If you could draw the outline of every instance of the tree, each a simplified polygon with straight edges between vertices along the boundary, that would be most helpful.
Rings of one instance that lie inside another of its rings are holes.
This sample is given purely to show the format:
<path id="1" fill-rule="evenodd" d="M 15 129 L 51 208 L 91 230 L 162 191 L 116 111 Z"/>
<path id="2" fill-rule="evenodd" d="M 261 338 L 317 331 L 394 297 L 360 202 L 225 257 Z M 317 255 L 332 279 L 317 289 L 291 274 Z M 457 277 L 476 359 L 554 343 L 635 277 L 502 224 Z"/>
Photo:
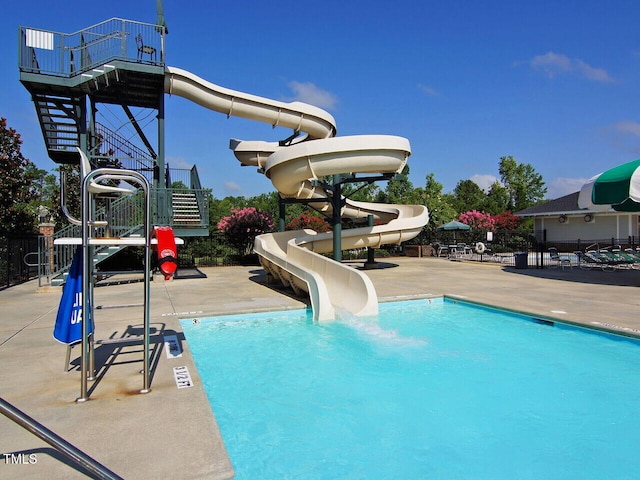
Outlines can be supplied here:
<path id="1" fill-rule="evenodd" d="M 222 199 L 218 199 L 212 196 L 211 195 L 209 202 L 209 219 L 210 229 L 214 231 L 214 227 L 223 217 L 230 215 L 233 209 L 240 209 L 248 206 L 247 200 L 241 196 L 228 196 Z"/>
<path id="2" fill-rule="evenodd" d="M 379 202 L 393 204 L 408 204 L 414 189 L 412 183 L 409 179 L 409 166 L 405 165 L 402 173 L 397 175 L 390 180 L 384 190 L 379 191 L 376 197 L 376 201 Z"/>
<path id="3" fill-rule="evenodd" d="M 172 189 L 179 190 L 188 190 L 188 187 L 183 181 L 180 180 L 172 182 L 171 187 Z"/>
<path id="4" fill-rule="evenodd" d="M 21 150 L 22 141 L 19 134 L 14 129 L 7 127 L 7 120 L 3 116 L 0 120 L 0 230 L 23 233 L 35 231 L 36 212 L 33 208 L 33 203 L 38 197 L 37 185 L 32 182 L 38 177 L 38 172 L 33 163 L 22 155 Z"/>
<path id="5" fill-rule="evenodd" d="M 271 216 L 268 212 L 262 212 L 253 207 L 246 207 L 241 209 L 232 209 L 230 215 L 221 219 L 217 224 L 218 229 L 224 234 L 230 244 L 236 248 L 241 255 L 245 255 L 250 253 L 256 236 L 273 230 L 273 222 Z"/>
<path id="6" fill-rule="evenodd" d="M 311 229 L 317 232 L 327 232 L 331 230 L 331 227 L 324 217 L 313 213 L 302 213 L 301 215 L 291 220 L 286 226 L 286 230 L 290 230 Z"/>
<path id="7" fill-rule="evenodd" d="M 519 163 L 511 156 L 500 157 L 499 171 L 501 178 L 503 184 L 507 190 L 509 197 L 508 211 L 519 211 L 534 205 L 538 202 L 544 199 L 547 189 L 541 175 L 537 173 L 531 165 Z"/>
<path id="8" fill-rule="evenodd" d="M 459 221 L 468 225 L 472 227 L 472 229 L 489 231 L 493 229 L 495 225 L 495 219 L 489 214 L 475 210 L 461 213 L 458 219 Z"/>
<path id="9" fill-rule="evenodd" d="M 472 180 L 462 180 L 457 183 L 453 193 L 456 200 L 455 206 L 457 210 L 461 212 L 469 210 L 473 210 L 482 209 L 482 205 L 486 198 L 486 195 L 482 189 Z"/>
<path id="10" fill-rule="evenodd" d="M 493 215 L 496 215 L 509 209 L 509 195 L 506 188 L 497 181 L 495 181 L 490 187 L 484 201 L 482 210 Z"/>
<path id="11" fill-rule="evenodd" d="M 373 202 L 380 191 L 379 187 L 374 183 L 367 184 L 363 182 L 358 183 L 346 183 L 342 185 L 342 194 L 351 200 L 365 202 Z"/>
<path id="12" fill-rule="evenodd" d="M 521 218 L 514 215 L 510 212 L 506 212 L 506 211 L 494 216 L 495 224 L 495 228 L 498 230 L 503 230 L 510 231 L 517 230 L 521 223 Z"/>
<path id="13" fill-rule="evenodd" d="M 278 218 L 279 212 L 279 195 L 277 191 L 273 191 L 268 193 L 264 193 L 257 196 L 250 197 L 247 202 L 250 205 L 254 207 L 258 210 L 264 212 L 268 212 L 272 218 Z"/>
<path id="14" fill-rule="evenodd" d="M 452 220 L 457 216 L 456 211 L 450 202 L 447 195 L 442 193 L 443 185 L 435 180 L 435 174 L 431 173 L 426 176 L 425 187 L 415 189 L 413 195 L 413 203 L 425 205 L 429 210 L 430 217 L 429 222 L 424 228 L 430 236 L 436 235 L 436 228 L 440 225 Z"/>

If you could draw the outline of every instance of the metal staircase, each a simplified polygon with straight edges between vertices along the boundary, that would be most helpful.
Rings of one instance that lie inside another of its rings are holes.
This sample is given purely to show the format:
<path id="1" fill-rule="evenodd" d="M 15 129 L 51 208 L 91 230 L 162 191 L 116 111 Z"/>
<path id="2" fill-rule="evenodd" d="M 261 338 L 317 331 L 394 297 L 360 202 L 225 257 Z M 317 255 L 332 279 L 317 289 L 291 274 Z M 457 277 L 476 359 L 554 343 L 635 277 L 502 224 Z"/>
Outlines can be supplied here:
<path id="1" fill-rule="evenodd" d="M 32 95 L 48 154 L 56 163 L 72 163 L 76 157 L 75 148 L 80 146 L 80 109 L 82 98 L 71 95 L 54 95 L 42 93 L 33 93 Z"/>
<path id="2" fill-rule="evenodd" d="M 174 233 L 182 237 L 208 235 L 208 191 L 202 188 L 194 166 L 186 177 L 178 179 L 182 188 L 173 190 L 170 170 L 165 162 L 164 137 L 165 29 L 158 25 L 114 18 L 70 34 L 19 26 L 19 47 L 18 58 L 21 82 L 31 94 L 49 157 L 58 164 L 79 164 L 78 147 L 87 155 L 93 168 L 127 169 L 144 176 L 149 185 L 151 225 L 167 225 L 174 228 Z M 108 225 L 138 224 L 129 218 L 123 223 L 110 217 L 121 214 L 113 204 Z M 56 258 L 57 268 L 64 270 L 72 256 L 60 253 Z M 107 113 L 116 117 L 109 120 L 110 129 L 100 124 L 101 116 Z M 116 252 L 112 249 L 96 254 L 100 261 Z M 131 213 L 123 203 L 122 215 Z"/>
<path id="3" fill-rule="evenodd" d="M 172 194 L 172 213 L 174 225 L 186 226 L 193 225 L 200 225 L 202 222 L 202 218 L 199 204 L 195 193 L 190 191 L 174 191 Z"/>

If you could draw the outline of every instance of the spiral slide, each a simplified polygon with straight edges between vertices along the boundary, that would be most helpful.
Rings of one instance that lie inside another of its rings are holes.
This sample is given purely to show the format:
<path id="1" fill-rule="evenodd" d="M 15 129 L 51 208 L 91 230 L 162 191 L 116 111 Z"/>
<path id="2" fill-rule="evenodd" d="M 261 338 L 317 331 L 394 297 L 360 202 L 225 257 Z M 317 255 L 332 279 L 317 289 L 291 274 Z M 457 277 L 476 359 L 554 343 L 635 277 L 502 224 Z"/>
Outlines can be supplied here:
<path id="1" fill-rule="evenodd" d="M 230 147 L 241 164 L 261 167 L 283 198 L 307 199 L 313 208 L 331 214 L 331 206 L 323 201 L 313 202 L 313 198 L 324 199 L 328 193 L 313 181 L 334 174 L 370 174 L 401 173 L 411 152 L 408 140 L 401 137 L 382 135 L 365 135 L 336 137 L 335 121 L 330 114 L 319 108 L 299 102 L 281 102 L 227 89 L 208 82 L 184 70 L 167 66 L 165 73 L 165 92 L 186 98 L 202 106 L 229 116 L 236 116 L 304 132 L 284 146 L 274 142 L 231 140 Z M 263 268 L 275 279 L 292 288 L 298 293 L 307 292 L 311 300 L 314 319 L 320 321 L 335 319 L 337 311 L 345 311 L 358 316 L 372 316 L 378 313 L 377 295 L 369 277 L 360 271 L 321 255 L 333 250 L 333 233 L 318 233 L 312 230 L 299 230 L 262 235 L 256 238 L 254 249 L 259 256 Z M 341 212 L 342 217 L 364 218 L 371 214 L 381 225 L 342 230 L 342 249 L 378 247 L 387 244 L 398 244 L 417 236 L 429 218 L 427 207 L 420 205 L 393 205 L 347 201 Z"/>

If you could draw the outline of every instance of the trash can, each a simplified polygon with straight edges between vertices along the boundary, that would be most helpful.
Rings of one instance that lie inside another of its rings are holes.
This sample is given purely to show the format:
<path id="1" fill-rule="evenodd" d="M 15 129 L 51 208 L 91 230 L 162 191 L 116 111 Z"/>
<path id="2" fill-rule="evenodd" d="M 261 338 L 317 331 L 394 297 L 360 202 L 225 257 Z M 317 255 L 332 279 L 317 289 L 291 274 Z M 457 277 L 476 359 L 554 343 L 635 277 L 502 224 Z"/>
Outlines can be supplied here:
<path id="1" fill-rule="evenodd" d="M 515 252 L 514 254 L 515 264 L 515 268 L 518 269 L 527 269 L 528 267 L 528 252 Z"/>

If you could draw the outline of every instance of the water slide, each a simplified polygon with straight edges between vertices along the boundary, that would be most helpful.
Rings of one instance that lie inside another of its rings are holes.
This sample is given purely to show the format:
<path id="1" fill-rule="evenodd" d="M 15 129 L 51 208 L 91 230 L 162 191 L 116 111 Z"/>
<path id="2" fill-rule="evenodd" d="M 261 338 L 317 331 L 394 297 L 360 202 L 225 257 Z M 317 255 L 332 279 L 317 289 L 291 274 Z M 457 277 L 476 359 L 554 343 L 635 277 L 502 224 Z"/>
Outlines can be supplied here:
<path id="1" fill-rule="evenodd" d="M 300 102 L 281 102 L 228 89 L 211 83 L 181 69 L 167 67 L 165 73 L 165 93 L 183 97 L 214 111 L 291 129 L 303 134 L 282 145 L 278 142 L 231 140 L 230 147 L 241 164 L 260 167 L 283 198 L 307 199 L 311 207 L 331 215 L 331 205 L 324 201 L 313 202 L 313 198 L 324 199 L 328 193 L 314 181 L 335 174 L 359 174 L 376 175 L 402 172 L 411 153 L 409 141 L 401 137 L 385 135 L 363 135 L 336 137 L 337 130 L 334 118 L 322 109 Z M 320 321 L 335 319 L 337 311 L 345 311 L 358 316 L 372 316 L 378 313 L 377 295 L 369 277 L 360 271 L 321 255 L 334 249 L 332 232 L 318 233 L 312 230 L 298 230 L 261 235 L 256 238 L 254 247 L 263 267 L 270 275 L 298 293 L 307 292 L 311 300 L 314 319 Z M 429 218 L 427 207 L 420 205 L 395 205 L 347 201 L 341 211 L 342 217 L 363 218 L 372 215 L 379 225 L 342 230 L 342 249 L 371 247 L 376 248 L 386 244 L 398 244 L 417 236 Z"/>

